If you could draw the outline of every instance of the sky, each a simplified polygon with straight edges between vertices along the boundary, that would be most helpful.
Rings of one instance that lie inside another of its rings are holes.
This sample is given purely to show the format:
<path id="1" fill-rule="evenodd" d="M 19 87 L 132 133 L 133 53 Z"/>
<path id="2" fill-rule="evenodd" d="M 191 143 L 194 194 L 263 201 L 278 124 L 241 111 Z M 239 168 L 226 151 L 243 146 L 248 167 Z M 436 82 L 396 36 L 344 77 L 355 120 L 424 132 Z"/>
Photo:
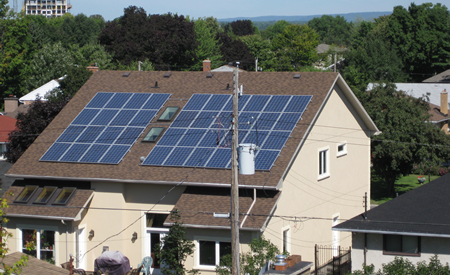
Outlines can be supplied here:
<path id="1" fill-rule="evenodd" d="M 213 16 L 218 19 L 226 18 L 268 16 L 273 15 L 295 16 L 331 14 L 338 14 L 360 12 L 381 12 L 392 11 L 394 6 L 400 6 L 409 7 L 412 1 L 404 0 L 311 0 L 307 1 L 303 0 L 230 0 L 226 1 L 186 0 L 160 0 L 156 1 L 146 0 L 69 0 L 73 7 L 70 12 L 75 15 L 81 13 L 87 15 L 100 14 L 108 21 L 123 15 L 123 9 L 131 5 L 143 8 L 149 14 L 164 14 L 170 12 L 185 16 L 189 15 L 191 19 Z M 441 3 L 450 8 L 450 0 L 442 0 L 434 3 Z M 413 1 L 418 5 L 431 1 Z"/>

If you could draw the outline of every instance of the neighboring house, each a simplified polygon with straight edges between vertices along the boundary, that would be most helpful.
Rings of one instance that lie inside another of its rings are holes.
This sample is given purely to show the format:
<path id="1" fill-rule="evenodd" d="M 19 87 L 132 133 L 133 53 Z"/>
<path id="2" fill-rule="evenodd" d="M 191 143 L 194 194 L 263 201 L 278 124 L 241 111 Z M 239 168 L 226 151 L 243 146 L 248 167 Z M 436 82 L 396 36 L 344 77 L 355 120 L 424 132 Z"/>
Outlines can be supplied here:
<path id="1" fill-rule="evenodd" d="M 337 69 L 340 65 L 345 59 L 344 57 L 343 59 L 343 53 L 349 49 L 343 47 L 343 46 L 339 47 L 331 45 L 325 44 L 319 44 L 316 48 L 316 50 L 318 54 L 322 59 L 314 64 L 315 67 L 324 70 L 331 70 L 335 72 L 336 72 L 335 66 Z"/>
<path id="2" fill-rule="evenodd" d="M 24 0 L 23 5 L 23 9 L 26 15 L 42 15 L 48 18 L 56 17 L 60 17 L 69 11 L 72 7 L 70 1 L 64 0 L 43 1 L 37 0 Z"/>
<path id="3" fill-rule="evenodd" d="M 421 82 L 428 83 L 450 83 L 450 69 L 448 70 L 447 70 L 434 76 L 424 80 Z"/>
<path id="4" fill-rule="evenodd" d="M 179 209 L 188 237 L 195 242 L 195 253 L 187 259 L 186 268 L 197 268 L 203 273 L 213 273 L 221 256 L 230 253 L 230 209 L 231 159 L 230 138 L 233 74 L 225 72 L 143 72 L 99 71 L 93 75 L 8 172 L 6 176 L 18 178 L 10 189 L 14 196 L 4 195 L 9 201 L 7 230 L 15 237 L 7 242 L 11 251 L 21 251 L 27 242 L 42 238 L 35 252 L 38 258 L 54 257 L 57 264 L 68 261 L 68 254 L 76 255 L 76 267 L 93 271 L 93 262 L 104 250 L 121 251 L 135 267 L 146 256 L 154 256 L 154 246 L 167 234 L 172 221 L 167 215 L 175 209 Z M 248 251 L 251 240 L 262 235 L 282 250 L 302 255 L 302 260 L 314 262 L 314 244 L 350 246 L 351 234 L 332 232 L 331 227 L 341 219 L 349 219 L 362 211 L 361 201 L 365 192 L 370 193 L 370 136 L 379 131 L 339 73 L 247 72 L 239 75 L 239 84 L 246 84 L 240 100 L 239 131 L 240 143 L 257 143 L 261 148 L 256 153 L 256 171 L 254 175 L 239 175 L 240 239 L 242 252 Z M 152 274 L 160 274 L 159 261 L 155 259 Z"/>
<path id="5" fill-rule="evenodd" d="M 363 213 L 332 228 L 334 232 L 352 233 L 352 270 L 361 270 L 364 263 L 367 265 L 374 264 L 377 271 L 382 265 L 394 260 L 396 256 L 405 257 L 415 264 L 421 261 L 427 261 L 436 254 L 443 263 L 450 262 L 450 207 L 448 201 L 450 194 L 450 173 L 397 197 L 368 211 L 366 215 Z"/>
<path id="6" fill-rule="evenodd" d="M 407 95 L 411 96 L 415 98 L 422 98 L 428 102 L 430 106 L 430 118 L 429 122 L 433 124 L 438 128 L 442 130 L 447 134 L 450 134 L 448 122 L 449 118 L 448 113 L 449 105 L 447 88 L 450 90 L 450 84 L 445 84 L 425 83 L 394 83 L 396 86 L 396 90 L 404 92 Z M 372 90 L 374 84 L 371 82 L 368 86 L 368 91 Z"/>
<path id="7" fill-rule="evenodd" d="M 16 129 L 16 119 L 3 115 L 0 114 L 0 161 L 1 161 L 5 159 L 3 154 L 6 152 L 6 147 L 8 142 L 9 136 L 10 133 Z"/>
<path id="8" fill-rule="evenodd" d="M 42 101 L 48 101 L 45 97 L 46 94 L 50 92 L 54 89 L 59 87 L 60 86 L 59 81 L 63 80 L 65 76 L 62 77 L 56 80 L 52 80 L 39 87 L 27 94 L 23 96 L 19 99 L 19 102 L 25 105 L 29 105 L 38 99 Z"/>

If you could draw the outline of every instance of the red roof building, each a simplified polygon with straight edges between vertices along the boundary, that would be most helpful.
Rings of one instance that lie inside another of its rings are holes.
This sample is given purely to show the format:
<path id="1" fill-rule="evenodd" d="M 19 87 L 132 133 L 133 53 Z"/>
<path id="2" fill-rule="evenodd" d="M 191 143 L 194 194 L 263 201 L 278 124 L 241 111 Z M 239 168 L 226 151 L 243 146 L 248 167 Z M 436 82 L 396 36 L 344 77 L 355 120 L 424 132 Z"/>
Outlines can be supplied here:
<path id="1" fill-rule="evenodd" d="M 2 153 L 6 151 L 6 144 L 9 137 L 9 133 L 16 129 L 16 119 L 4 115 L 0 115 L 0 160 L 4 159 L 3 158 L 3 154 Z"/>

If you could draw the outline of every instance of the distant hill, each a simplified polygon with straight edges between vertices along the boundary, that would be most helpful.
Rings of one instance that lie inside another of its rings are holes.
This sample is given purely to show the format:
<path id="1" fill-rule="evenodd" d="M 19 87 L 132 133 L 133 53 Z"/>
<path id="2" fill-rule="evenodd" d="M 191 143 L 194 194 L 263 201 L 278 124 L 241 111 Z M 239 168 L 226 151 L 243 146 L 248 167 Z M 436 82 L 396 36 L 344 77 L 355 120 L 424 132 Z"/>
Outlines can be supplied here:
<path id="1" fill-rule="evenodd" d="M 270 21 L 274 21 L 285 20 L 290 22 L 295 21 L 301 21 L 305 22 L 309 21 L 314 18 L 323 16 L 321 15 L 310 15 L 308 16 L 270 16 L 248 17 L 242 17 L 228 18 L 218 19 L 219 22 L 232 22 L 238 20 L 246 20 L 248 19 L 254 22 L 265 21 L 265 22 Z M 384 12 L 364 12 L 358 13 L 336 14 L 330 14 L 333 16 L 339 15 L 344 17 L 348 21 L 354 21 L 358 19 L 361 19 L 369 21 L 380 16 L 392 14 L 392 11 L 388 11 Z"/>

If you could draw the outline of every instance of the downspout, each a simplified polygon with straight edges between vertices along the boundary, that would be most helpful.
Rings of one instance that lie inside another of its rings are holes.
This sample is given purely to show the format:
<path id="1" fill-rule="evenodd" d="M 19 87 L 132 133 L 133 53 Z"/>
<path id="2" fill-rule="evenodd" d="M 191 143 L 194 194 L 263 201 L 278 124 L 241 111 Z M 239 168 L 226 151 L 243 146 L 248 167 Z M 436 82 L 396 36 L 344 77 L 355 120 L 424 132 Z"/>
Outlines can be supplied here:
<path id="1" fill-rule="evenodd" d="M 367 246 L 367 233 L 364 233 L 364 266 L 368 265 L 367 264 L 366 262 Z"/>
<path id="2" fill-rule="evenodd" d="M 256 189 L 254 189 L 254 199 L 249 209 L 240 226 L 241 229 L 246 220 L 254 205 L 256 201 Z"/>
<path id="3" fill-rule="evenodd" d="M 61 223 L 65 225 L 66 225 L 66 259 L 68 259 L 68 224 L 65 223 L 64 220 L 61 220 Z M 70 259 L 69 260 L 70 262 Z"/>

